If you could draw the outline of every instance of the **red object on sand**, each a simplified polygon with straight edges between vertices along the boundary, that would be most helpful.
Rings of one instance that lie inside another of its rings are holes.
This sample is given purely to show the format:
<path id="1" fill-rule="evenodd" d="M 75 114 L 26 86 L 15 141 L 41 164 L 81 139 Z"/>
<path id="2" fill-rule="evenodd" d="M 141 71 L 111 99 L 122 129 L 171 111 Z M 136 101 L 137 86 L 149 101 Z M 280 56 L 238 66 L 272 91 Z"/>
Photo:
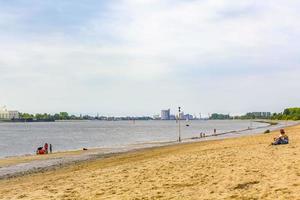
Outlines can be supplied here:
<path id="1" fill-rule="evenodd" d="M 45 154 L 46 151 L 44 149 L 40 149 L 39 151 L 38 149 L 38 154 Z"/>

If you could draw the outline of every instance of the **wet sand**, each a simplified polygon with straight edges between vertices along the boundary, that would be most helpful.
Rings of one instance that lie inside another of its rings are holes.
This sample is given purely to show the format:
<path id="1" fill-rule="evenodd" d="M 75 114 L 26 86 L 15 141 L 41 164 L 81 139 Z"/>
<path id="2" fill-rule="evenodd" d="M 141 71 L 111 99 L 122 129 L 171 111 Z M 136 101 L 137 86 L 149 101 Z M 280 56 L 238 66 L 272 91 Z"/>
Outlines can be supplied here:
<path id="1" fill-rule="evenodd" d="M 75 151 L 57 152 L 50 154 L 38 156 L 34 155 L 15 156 L 13 156 L 1 159 L 0 160 L 0 168 L 2 167 L 6 167 L 19 164 L 36 161 L 44 160 L 53 159 L 70 156 L 79 155 L 80 155 L 86 152 L 79 150 L 75 150 Z M 89 151 L 90 153 L 90 150 Z"/>
<path id="2" fill-rule="evenodd" d="M 79 163 L 53 170 L 0 181 L 0 199 L 300 199 L 300 126 L 294 126 L 286 129 L 291 141 L 289 145 L 269 146 L 273 137 L 278 136 L 278 131 L 273 133 L 214 141 L 209 141 L 168 146 L 141 150 L 113 156 L 107 158 Z"/>
<path id="3" fill-rule="evenodd" d="M 0 159 L 0 180 L 4 179 L 20 177 L 21 176 L 39 172 L 43 172 L 52 170 L 71 165 L 83 162 L 102 159 L 126 153 L 158 147 L 163 146 L 173 145 L 179 143 L 175 141 L 176 142 L 153 142 L 149 143 L 133 144 L 125 147 L 109 148 L 97 148 L 82 150 L 75 150 L 60 152 L 56 152 L 52 154 L 36 155 L 13 156 L 11 157 Z"/>

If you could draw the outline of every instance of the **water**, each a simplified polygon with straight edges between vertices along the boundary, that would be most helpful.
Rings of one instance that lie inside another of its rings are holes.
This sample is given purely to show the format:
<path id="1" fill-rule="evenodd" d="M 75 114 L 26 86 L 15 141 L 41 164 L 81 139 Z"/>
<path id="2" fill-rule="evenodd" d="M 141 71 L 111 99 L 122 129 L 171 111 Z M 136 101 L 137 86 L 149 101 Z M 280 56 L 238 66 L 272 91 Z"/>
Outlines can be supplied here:
<path id="1" fill-rule="evenodd" d="M 131 121 L 82 121 L 70 122 L 20 123 L 0 123 L 0 157 L 13 156 L 18 155 L 33 154 L 38 146 L 42 146 L 46 142 L 53 144 L 54 151 L 72 150 L 86 148 L 93 148 L 97 147 L 104 148 L 116 148 L 136 144 L 152 142 L 159 142 L 176 141 L 178 138 L 178 124 L 174 121 L 135 121 L 135 123 Z M 208 135 L 212 134 L 215 127 L 218 133 L 246 129 L 250 126 L 250 121 L 231 120 L 225 121 L 196 121 L 181 121 L 181 130 L 182 138 L 198 137 L 200 132 L 204 132 Z M 254 128 L 267 126 L 267 124 L 253 122 L 252 127 Z M 187 122 L 190 126 L 186 126 Z"/>

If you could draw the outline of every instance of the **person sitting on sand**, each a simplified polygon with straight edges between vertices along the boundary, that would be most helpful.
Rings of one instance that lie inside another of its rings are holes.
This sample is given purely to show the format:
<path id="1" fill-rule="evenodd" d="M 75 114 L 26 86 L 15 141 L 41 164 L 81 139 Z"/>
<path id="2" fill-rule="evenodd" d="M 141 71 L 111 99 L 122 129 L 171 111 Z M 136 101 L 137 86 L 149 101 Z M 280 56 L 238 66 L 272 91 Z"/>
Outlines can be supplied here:
<path id="1" fill-rule="evenodd" d="M 36 151 L 37 156 L 38 155 L 45 154 L 45 151 L 43 147 L 38 147 Z"/>
<path id="2" fill-rule="evenodd" d="M 280 132 L 280 136 L 276 138 L 274 138 L 274 142 L 271 144 L 274 145 L 287 144 L 289 143 L 289 139 L 287 135 L 285 133 L 284 129 L 281 129 Z"/>

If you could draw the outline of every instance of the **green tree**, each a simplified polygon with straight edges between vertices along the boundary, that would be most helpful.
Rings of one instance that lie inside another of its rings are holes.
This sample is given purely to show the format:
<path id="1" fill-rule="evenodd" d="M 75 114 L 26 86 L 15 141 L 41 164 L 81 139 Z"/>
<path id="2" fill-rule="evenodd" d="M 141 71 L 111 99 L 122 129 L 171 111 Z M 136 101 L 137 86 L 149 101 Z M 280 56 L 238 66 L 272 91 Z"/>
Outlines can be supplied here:
<path id="1" fill-rule="evenodd" d="M 29 119 L 33 119 L 34 117 L 34 115 L 27 113 L 20 113 L 20 117 L 21 119 L 25 119 L 28 120 Z"/>
<path id="2" fill-rule="evenodd" d="M 70 119 L 69 114 L 66 112 L 60 112 L 59 115 L 61 120 L 66 120 Z"/>

